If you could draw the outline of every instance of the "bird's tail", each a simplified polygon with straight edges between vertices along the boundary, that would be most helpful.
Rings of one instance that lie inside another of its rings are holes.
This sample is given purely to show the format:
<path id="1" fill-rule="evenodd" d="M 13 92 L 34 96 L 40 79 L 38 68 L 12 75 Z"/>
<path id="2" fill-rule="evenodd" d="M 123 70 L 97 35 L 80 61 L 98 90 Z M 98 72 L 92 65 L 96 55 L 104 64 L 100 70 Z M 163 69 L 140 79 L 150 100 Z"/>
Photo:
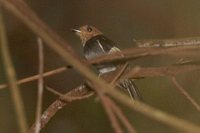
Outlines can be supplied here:
<path id="1" fill-rule="evenodd" d="M 139 91 L 139 90 L 135 84 L 133 80 L 127 79 L 126 79 L 122 81 L 120 85 L 121 86 L 128 91 L 128 92 L 132 99 L 133 98 L 134 100 L 138 100 L 141 101 L 142 99 L 142 97 Z"/>

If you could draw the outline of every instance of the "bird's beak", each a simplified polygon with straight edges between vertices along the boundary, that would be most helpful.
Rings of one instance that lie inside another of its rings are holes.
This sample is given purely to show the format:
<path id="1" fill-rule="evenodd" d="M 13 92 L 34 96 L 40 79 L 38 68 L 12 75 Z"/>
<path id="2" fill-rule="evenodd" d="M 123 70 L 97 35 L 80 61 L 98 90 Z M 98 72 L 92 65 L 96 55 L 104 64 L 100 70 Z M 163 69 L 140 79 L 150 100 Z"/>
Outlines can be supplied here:
<path id="1" fill-rule="evenodd" d="M 81 31 L 77 29 L 72 29 L 70 30 L 76 33 L 81 33 Z"/>

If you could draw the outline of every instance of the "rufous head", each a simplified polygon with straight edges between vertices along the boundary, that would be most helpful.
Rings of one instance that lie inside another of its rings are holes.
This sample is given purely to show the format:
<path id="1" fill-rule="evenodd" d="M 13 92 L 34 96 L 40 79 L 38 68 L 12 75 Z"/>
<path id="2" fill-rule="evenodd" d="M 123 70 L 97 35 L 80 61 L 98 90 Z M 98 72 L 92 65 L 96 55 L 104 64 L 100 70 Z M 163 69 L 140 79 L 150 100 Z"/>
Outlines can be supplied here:
<path id="1" fill-rule="evenodd" d="M 76 36 L 77 34 L 80 38 L 83 44 L 83 45 L 89 40 L 93 37 L 98 36 L 96 35 L 100 35 L 103 33 L 96 28 L 93 26 L 85 25 L 83 26 L 79 27 L 81 28 L 76 29 L 72 29 L 72 31 L 76 33 Z"/>

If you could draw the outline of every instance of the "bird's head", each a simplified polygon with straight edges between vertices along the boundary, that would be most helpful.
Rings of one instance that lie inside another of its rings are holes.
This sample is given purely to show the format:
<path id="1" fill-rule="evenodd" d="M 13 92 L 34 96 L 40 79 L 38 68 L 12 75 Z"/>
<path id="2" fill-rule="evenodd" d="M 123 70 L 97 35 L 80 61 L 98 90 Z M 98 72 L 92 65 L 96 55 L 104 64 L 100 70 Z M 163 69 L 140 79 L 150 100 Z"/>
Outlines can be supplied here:
<path id="1" fill-rule="evenodd" d="M 73 32 L 75 32 L 75 34 L 79 36 L 83 44 L 84 44 L 93 37 L 98 36 L 96 35 L 100 35 L 103 33 L 101 32 L 96 28 L 93 26 L 85 25 L 83 26 L 79 27 L 81 28 L 76 29 L 72 29 Z"/>

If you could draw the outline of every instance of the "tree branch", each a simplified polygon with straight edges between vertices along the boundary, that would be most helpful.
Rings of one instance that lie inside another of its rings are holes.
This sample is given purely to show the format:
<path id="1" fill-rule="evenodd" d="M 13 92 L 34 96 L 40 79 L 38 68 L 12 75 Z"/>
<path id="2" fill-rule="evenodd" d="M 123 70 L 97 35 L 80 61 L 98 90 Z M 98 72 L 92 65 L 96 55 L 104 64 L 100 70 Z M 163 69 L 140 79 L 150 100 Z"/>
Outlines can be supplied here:
<path id="1" fill-rule="evenodd" d="M 46 77 L 61 73 L 69 69 L 65 67 L 61 67 L 47 72 L 45 73 L 43 73 L 43 77 Z M 36 74 L 38 75 L 34 75 L 26 78 L 21 79 L 16 82 L 18 85 L 26 83 L 33 81 L 38 80 L 39 76 L 39 74 Z M 0 86 L 0 90 L 7 88 L 9 86 L 6 84 L 1 84 Z"/>
<path id="2" fill-rule="evenodd" d="M 187 92 L 178 82 L 175 77 L 171 77 L 171 80 L 176 87 L 187 99 L 187 101 L 188 99 L 190 103 L 199 111 L 200 111 L 200 106 Z"/>
<path id="3" fill-rule="evenodd" d="M 45 110 L 40 119 L 40 129 L 44 128 L 45 126 L 56 113 L 65 106 L 74 101 L 81 100 L 82 100 L 91 96 L 94 94 L 94 91 L 92 91 L 84 86 L 85 85 L 81 85 L 73 89 L 69 92 L 68 92 L 65 94 L 61 96 L 56 100 Z M 28 133 L 35 133 L 35 129 L 36 123 L 34 123 L 29 130 Z"/>
<path id="4" fill-rule="evenodd" d="M 200 46 L 200 38 L 198 37 L 194 37 L 192 38 L 186 38 L 174 39 L 170 39 L 154 40 L 134 40 L 134 41 L 137 45 L 139 47 L 146 47 L 144 48 L 149 47 L 171 47 L 186 46 Z"/>
<path id="5" fill-rule="evenodd" d="M 38 95 L 37 100 L 36 115 L 36 128 L 35 133 L 39 133 L 40 131 L 40 119 L 42 111 L 43 94 L 44 84 L 43 74 L 44 68 L 44 60 L 43 45 L 42 41 L 39 37 L 38 40 L 38 58 L 39 56 L 38 62 L 39 66 L 38 64 L 39 71 L 38 86 Z"/>
<path id="6" fill-rule="evenodd" d="M 128 120 L 123 113 L 119 107 L 108 97 L 107 96 L 108 99 L 107 100 L 116 114 L 125 126 L 127 129 L 129 133 L 136 133 L 136 129 L 134 129 L 130 122 Z"/>
<path id="7" fill-rule="evenodd" d="M 19 88 L 16 83 L 17 80 L 16 75 L 15 68 L 14 68 L 8 44 L 7 39 L 6 31 L 4 23 L 3 18 L 2 10 L 0 8 L 0 39 L 1 53 L 4 65 L 4 67 L 8 82 L 10 89 L 11 95 L 14 105 L 15 112 L 17 117 L 17 121 L 19 128 L 20 132 L 22 133 L 26 133 L 27 129 L 27 123 L 25 115 L 24 105 L 22 101 L 21 94 Z"/>
<path id="8" fill-rule="evenodd" d="M 107 55 L 103 55 L 96 58 L 90 61 L 91 64 L 95 64 L 108 63 L 112 62 L 115 63 L 120 62 L 124 62 L 129 60 L 138 59 L 146 57 L 154 56 L 165 55 L 170 57 L 183 58 L 199 58 L 200 56 L 200 51 L 199 53 L 200 47 L 200 45 L 196 46 L 188 46 L 180 47 L 160 48 L 131 48 L 123 50 L 119 53 L 114 53 Z M 122 53 L 125 56 L 121 56 Z"/>

